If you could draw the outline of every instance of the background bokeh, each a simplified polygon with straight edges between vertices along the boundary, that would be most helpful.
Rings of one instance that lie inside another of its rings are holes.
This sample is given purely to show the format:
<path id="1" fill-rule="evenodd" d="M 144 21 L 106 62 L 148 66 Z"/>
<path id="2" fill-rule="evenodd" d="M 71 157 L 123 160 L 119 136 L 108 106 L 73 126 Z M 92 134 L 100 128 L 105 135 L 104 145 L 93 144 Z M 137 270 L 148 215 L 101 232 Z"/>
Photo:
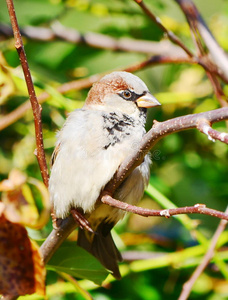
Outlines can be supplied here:
<path id="1" fill-rule="evenodd" d="M 116 299 L 154 299 L 177 299 L 183 284 L 189 277 L 199 262 L 207 247 L 206 240 L 211 238 L 219 221 L 211 216 L 193 215 L 188 218 L 175 217 L 171 219 L 155 218 L 145 218 L 134 215 L 130 215 L 117 225 L 114 233 L 116 241 L 126 260 L 149 257 L 150 261 L 137 261 L 131 264 L 123 264 L 121 273 L 126 274 L 121 281 L 109 281 L 105 287 L 96 288 L 83 280 L 82 285 L 89 290 L 95 299 L 103 300 Z M 200 203 L 219 210 L 225 210 L 227 205 L 228 185 L 227 145 L 218 141 L 213 142 L 196 130 L 189 130 L 168 136 L 159 142 L 151 152 L 153 163 L 151 170 L 150 185 L 140 205 L 144 207 L 153 208 L 165 207 L 167 198 L 177 206 L 185 206 Z M 139 53 L 97 49 L 81 44 L 75 44 L 62 40 L 41 41 L 24 38 L 25 48 L 37 93 L 47 91 L 51 96 L 42 106 L 45 153 L 49 162 L 54 147 L 56 131 L 62 126 L 69 111 L 82 107 L 88 90 L 72 91 L 64 95 L 57 92 L 56 87 L 63 83 L 96 74 L 122 68 L 145 59 L 148 55 Z M 92 32 L 105 34 L 117 38 L 124 37 L 154 41 L 160 41 L 163 37 L 161 30 L 146 17 L 134 1 L 76 0 L 63 1 L 59 0 L 20 0 L 15 3 L 19 24 L 22 28 L 28 26 L 51 26 L 56 20 L 64 26 L 78 30 L 82 34 Z M 154 119 L 162 121 L 179 116 L 220 108 L 204 70 L 199 65 L 172 64 L 150 67 L 135 73 L 145 81 L 151 91 L 163 105 L 148 112 L 147 130 L 151 127 Z M 17 168 L 27 175 L 42 180 L 34 151 L 35 147 L 33 116 L 30 109 L 22 118 L 0 132 L 0 180 L 6 179 L 12 169 Z M 0 36 L 0 113 L 5 116 L 28 99 L 27 93 L 17 54 L 15 50 L 13 38 Z M 228 0 L 194 1 L 220 45 L 228 52 Z M 191 50 L 195 51 L 189 28 L 181 11 L 174 1 L 145 1 L 167 28 L 173 31 Z M 197 282 L 190 299 L 206 299 L 210 300 L 227 299 L 228 289 L 226 279 L 227 271 L 221 272 L 216 264 L 211 264 Z M 82 299 L 78 293 L 53 270 L 47 273 L 48 299 Z M 47 226 L 40 231 L 28 230 L 33 239 L 45 238 L 51 229 L 51 221 Z M 0 24 L 10 24 L 5 1 L 0 0 Z M 224 231 L 220 243 L 225 254 L 217 259 L 228 259 L 227 246 L 228 234 Z M 220 131 L 226 131 L 225 121 L 213 125 Z M 37 299 L 32 296 L 19 299 Z M 224 85 L 224 91 L 228 93 L 228 87 Z M 37 207 L 41 205 L 37 198 Z"/>

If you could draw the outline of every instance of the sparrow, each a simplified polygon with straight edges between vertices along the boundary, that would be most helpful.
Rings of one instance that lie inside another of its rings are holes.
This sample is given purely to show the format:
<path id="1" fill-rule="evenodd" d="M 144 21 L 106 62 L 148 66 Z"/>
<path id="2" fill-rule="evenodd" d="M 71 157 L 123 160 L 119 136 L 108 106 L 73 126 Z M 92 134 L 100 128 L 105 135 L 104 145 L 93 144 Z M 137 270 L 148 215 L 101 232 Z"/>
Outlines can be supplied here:
<path id="1" fill-rule="evenodd" d="M 63 127 L 57 134 L 56 146 L 52 156 L 52 166 L 49 184 L 50 199 L 53 206 L 56 218 L 65 219 L 69 214 L 72 208 L 83 214 L 90 224 L 92 232 L 79 227 L 78 239 L 77 243 L 97 258 L 112 274 L 117 279 L 121 278 L 118 266 L 118 262 L 122 260 L 121 256 L 111 236 L 111 230 L 119 220 L 124 217 L 125 212 L 97 201 L 98 198 L 105 186 L 111 179 L 124 159 L 139 145 L 146 131 L 145 126 L 147 109 L 161 104 L 149 91 L 146 85 L 139 77 L 127 72 L 112 72 L 93 85 L 89 92 L 83 107 L 70 113 Z M 148 153 L 141 164 L 122 182 L 113 195 L 115 199 L 135 205 L 141 198 L 148 183 L 150 174 L 150 157 Z"/>

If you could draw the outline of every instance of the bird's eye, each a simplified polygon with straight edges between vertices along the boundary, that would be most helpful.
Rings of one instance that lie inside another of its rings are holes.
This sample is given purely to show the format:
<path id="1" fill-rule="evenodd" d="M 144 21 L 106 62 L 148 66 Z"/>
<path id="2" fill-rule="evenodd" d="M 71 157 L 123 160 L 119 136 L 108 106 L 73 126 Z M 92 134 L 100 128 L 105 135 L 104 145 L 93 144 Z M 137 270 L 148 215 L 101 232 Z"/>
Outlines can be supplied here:
<path id="1" fill-rule="evenodd" d="M 125 90 L 124 92 L 123 90 L 123 97 L 126 99 L 130 99 L 131 97 L 131 92 L 129 90 Z"/>

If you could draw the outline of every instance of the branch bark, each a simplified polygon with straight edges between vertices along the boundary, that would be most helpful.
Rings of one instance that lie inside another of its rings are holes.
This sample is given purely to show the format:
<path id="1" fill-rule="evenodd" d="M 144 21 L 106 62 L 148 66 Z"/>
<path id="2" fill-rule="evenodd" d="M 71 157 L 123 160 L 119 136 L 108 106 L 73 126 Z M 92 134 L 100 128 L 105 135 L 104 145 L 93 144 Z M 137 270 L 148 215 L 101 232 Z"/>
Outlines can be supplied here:
<path id="1" fill-rule="evenodd" d="M 154 23 L 158 25 L 158 26 L 167 36 L 173 43 L 177 45 L 184 50 L 189 57 L 193 57 L 194 55 L 182 42 L 174 33 L 166 28 L 162 23 L 159 17 L 155 16 L 151 11 L 146 5 L 143 0 L 134 0 L 141 8 L 144 12 Z"/>
<path id="2" fill-rule="evenodd" d="M 78 225 L 73 218 L 71 214 L 69 217 L 61 221 L 61 223 L 57 226 L 59 227 L 54 228 L 42 245 L 41 244 L 40 250 L 45 264 L 49 261 L 52 256 L 62 243 L 68 236 Z"/>
<path id="3" fill-rule="evenodd" d="M 111 196 L 114 191 L 119 185 L 130 173 L 135 168 L 143 161 L 144 157 L 160 139 L 172 133 L 194 128 L 197 128 L 198 124 L 201 120 L 206 120 L 212 124 L 224 120 L 228 120 L 228 107 L 215 110 L 197 114 L 193 114 L 180 117 L 168 120 L 163 122 L 159 122 L 155 121 L 154 126 L 147 133 L 143 138 L 139 148 L 134 151 L 131 156 L 127 158 L 121 165 L 111 181 L 107 184 L 104 190 L 108 192 Z"/>
<path id="4" fill-rule="evenodd" d="M 46 186 L 48 186 L 48 178 L 49 178 L 47 165 L 44 150 L 43 139 L 42 128 L 41 113 L 42 109 L 40 105 L 37 100 L 33 83 L 26 56 L 24 49 L 24 47 L 21 36 L 15 12 L 14 5 L 12 0 L 6 0 L 8 10 L 10 18 L 15 39 L 15 47 L 18 53 L 23 71 L 26 83 L 33 112 L 34 118 L 35 130 L 37 150 L 36 154 L 40 169 L 43 180 Z"/>
<path id="5" fill-rule="evenodd" d="M 215 232 L 211 241 L 210 246 L 202 261 L 195 270 L 191 277 L 190 278 L 184 285 L 181 293 L 178 299 L 179 300 L 186 300 L 190 294 L 191 291 L 194 284 L 201 274 L 205 269 L 212 258 L 213 258 L 216 246 L 219 238 L 222 232 L 224 231 L 227 224 L 227 220 L 221 220 Z M 228 207 L 224 213 L 228 214 Z"/>
<path id="6" fill-rule="evenodd" d="M 205 22 L 194 3 L 190 0 L 175 0 L 179 5 L 182 10 L 186 16 L 187 20 L 190 22 L 194 22 L 196 25 L 200 34 L 212 57 L 215 64 L 219 67 L 221 72 L 223 73 L 226 78 L 228 78 L 228 56 L 220 46 L 213 35 L 212 34 Z"/>
<path id="7" fill-rule="evenodd" d="M 207 135 L 209 140 L 210 140 L 214 142 L 216 141 L 214 140 L 218 140 L 227 144 L 228 144 L 228 133 L 222 132 L 222 133 L 218 131 L 213 129 L 211 126 L 210 122 L 206 121 L 208 120 L 200 119 L 197 125 L 197 129 L 201 132 Z"/>
<path id="8" fill-rule="evenodd" d="M 179 47 L 175 45 L 168 40 L 165 40 L 157 42 L 144 40 L 138 40 L 127 38 L 119 38 L 117 39 L 107 35 L 93 32 L 82 33 L 72 28 L 68 28 L 63 26 L 60 22 L 56 21 L 52 23 L 50 28 L 45 27 L 29 26 L 24 27 L 20 28 L 21 34 L 26 37 L 30 39 L 37 40 L 45 42 L 46 41 L 63 40 L 71 43 L 78 44 L 84 44 L 90 47 L 94 48 L 103 49 L 107 49 L 115 51 L 134 52 L 155 55 L 184 56 L 186 56 L 185 52 Z M 8 37 L 12 35 L 12 29 L 8 26 L 4 24 L 0 24 L 0 35 L 2 32 L 3 35 Z"/>
<path id="9" fill-rule="evenodd" d="M 184 214 L 202 214 L 211 216 L 226 220 L 227 222 L 228 218 L 228 213 L 221 212 L 210 208 L 208 208 L 203 204 L 195 204 L 194 206 L 186 207 L 173 208 L 167 209 L 158 210 L 142 208 L 137 206 L 131 205 L 127 203 L 122 202 L 113 198 L 109 195 L 104 193 L 104 194 L 101 199 L 103 203 L 119 209 L 146 217 L 153 216 L 163 217 L 168 218 L 175 215 Z"/>
<path id="10" fill-rule="evenodd" d="M 216 68 L 218 73 L 221 74 L 225 81 L 228 79 L 228 59 L 225 54 L 223 50 L 218 44 L 205 23 L 199 12 L 194 4 L 191 0 L 174 0 L 177 2 L 184 13 L 188 22 L 192 35 L 194 41 L 198 52 L 198 57 L 202 57 L 206 64 L 211 66 L 211 69 Z M 205 69 L 207 75 L 210 80 L 216 96 L 222 107 L 228 106 L 228 99 L 226 96 L 216 75 L 209 71 Z M 207 55 L 203 42 L 208 48 L 210 55 Z M 213 62 L 211 58 L 215 58 Z M 214 42 L 211 44 L 212 40 Z M 219 57 L 219 59 L 216 58 Z"/>

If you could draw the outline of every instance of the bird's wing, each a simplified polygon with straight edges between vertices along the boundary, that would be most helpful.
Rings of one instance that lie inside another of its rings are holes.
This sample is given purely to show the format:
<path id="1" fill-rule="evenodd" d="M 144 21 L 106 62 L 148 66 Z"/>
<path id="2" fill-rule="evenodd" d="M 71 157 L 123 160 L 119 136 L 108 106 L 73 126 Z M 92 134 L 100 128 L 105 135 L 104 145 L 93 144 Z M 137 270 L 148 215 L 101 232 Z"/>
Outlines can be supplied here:
<path id="1" fill-rule="evenodd" d="M 50 167 L 52 168 L 54 164 L 55 161 L 60 149 L 61 144 L 59 144 L 61 143 L 57 144 L 52 154 L 50 162 Z"/>
<path id="2" fill-rule="evenodd" d="M 49 188 L 51 199 L 55 209 L 57 217 L 65 217 L 69 211 L 71 207 L 80 207 L 86 212 L 91 211 L 102 189 L 105 185 L 112 177 L 123 160 L 127 155 L 129 151 L 129 147 L 124 146 L 122 150 L 117 143 L 113 146 L 106 147 L 109 143 L 108 134 L 108 130 L 105 135 L 103 124 L 103 119 L 97 111 L 81 110 L 75 110 L 69 117 L 61 131 L 58 134 L 57 145 L 52 156 L 52 170 L 49 183 Z"/>

